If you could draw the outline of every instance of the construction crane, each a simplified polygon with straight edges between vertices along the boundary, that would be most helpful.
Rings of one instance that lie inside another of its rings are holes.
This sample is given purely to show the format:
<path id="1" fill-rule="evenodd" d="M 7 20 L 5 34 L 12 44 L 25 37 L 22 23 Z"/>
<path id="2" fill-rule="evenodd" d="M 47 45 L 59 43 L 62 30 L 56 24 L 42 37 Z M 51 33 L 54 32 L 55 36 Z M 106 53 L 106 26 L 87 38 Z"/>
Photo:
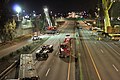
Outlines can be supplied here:
<path id="1" fill-rule="evenodd" d="M 46 29 L 46 33 L 52 33 L 53 34 L 57 32 L 57 27 L 53 26 L 53 24 L 50 17 L 48 10 L 48 8 L 46 7 L 44 7 L 44 11 L 47 23 L 48 23 L 48 25 Z"/>

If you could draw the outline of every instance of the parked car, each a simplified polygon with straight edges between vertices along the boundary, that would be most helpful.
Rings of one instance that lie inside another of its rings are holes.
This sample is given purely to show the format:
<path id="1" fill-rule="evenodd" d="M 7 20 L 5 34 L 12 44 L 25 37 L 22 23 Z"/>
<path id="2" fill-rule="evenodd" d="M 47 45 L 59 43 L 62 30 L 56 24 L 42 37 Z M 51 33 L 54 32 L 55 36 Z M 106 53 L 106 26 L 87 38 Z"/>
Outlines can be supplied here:
<path id="1" fill-rule="evenodd" d="M 33 35 L 32 40 L 41 40 L 42 38 L 38 36 L 34 36 Z"/>

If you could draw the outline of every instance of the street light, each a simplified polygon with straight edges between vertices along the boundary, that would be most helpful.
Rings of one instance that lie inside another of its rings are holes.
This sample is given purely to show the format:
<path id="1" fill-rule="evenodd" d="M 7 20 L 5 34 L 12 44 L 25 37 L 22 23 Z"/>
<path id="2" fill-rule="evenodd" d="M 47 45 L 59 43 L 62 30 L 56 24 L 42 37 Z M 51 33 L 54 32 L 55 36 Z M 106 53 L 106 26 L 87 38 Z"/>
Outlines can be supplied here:
<path id="1" fill-rule="evenodd" d="M 97 15 L 98 21 L 98 26 L 100 29 L 100 9 L 99 4 L 97 9 L 98 13 L 98 17 Z"/>
<path id="2" fill-rule="evenodd" d="M 18 5 L 14 5 L 14 9 L 18 14 L 17 13 L 18 21 L 20 21 L 19 16 L 19 14 L 22 10 L 20 6 Z"/>
<path id="3" fill-rule="evenodd" d="M 46 8 L 42 8 L 44 9 L 44 12 L 48 12 L 48 8 L 44 7 Z"/>

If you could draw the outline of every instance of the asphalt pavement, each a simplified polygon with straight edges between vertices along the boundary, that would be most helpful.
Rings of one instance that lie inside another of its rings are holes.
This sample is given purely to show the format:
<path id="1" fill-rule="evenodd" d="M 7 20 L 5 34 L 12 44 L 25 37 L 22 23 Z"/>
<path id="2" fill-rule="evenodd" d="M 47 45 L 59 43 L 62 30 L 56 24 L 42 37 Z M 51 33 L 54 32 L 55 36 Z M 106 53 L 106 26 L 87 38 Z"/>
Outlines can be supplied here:
<path id="1" fill-rule="evenodd" d="M 83 29 L 85 30 L 81 30 L 81 33 L 83 37 L 82 38 L 84 45 L 86 48 L 87 53 L 83 53 L 90 56 L 87 57 L 90 57 L 90 61 L 92 61 L 92 65 L 93 65 L 91 68 L 89 66 L 88 70 L 91 69 L 92 69 L 92 67 L 94 68 L 93 71 L 87 73 L 90 73 L 90 75 L 93 76 L 95 75 L 91 75 L 93 72 L 94 70 L 95 72 L 96 73 L 98 78 L 94 79 L 91 80 L 119 80 L 120 78 L 120 71 L 119 73 L 120 67 L 119 69 L 120 63 L 120 47 L 116 46 L 114 43 L 114 41 L 107 42 L 102 40 L 103 41 L 97 40 L 95 36 L 93 37 L 92 38 L 91 33 L 89 30 Z M 88 64 L 90 64 L 89 61 Z"/>
<path id="2" fill-rule="evenodd" d="M 77 31 L 74 27 L 74 21 L 66 21 L 66 23 L 61 27 L 60 28 L 61 33 L 58 35 L 51 35 L 51 37 L 41 45 L 52 44 L 54 49 L 55 50 L 51 53 L 49 53 L 49 56 L 47 60 L 39 61 L 36 60 L 34 65 L 35 65 L 38 75 L 39 76 L 41 80 L 119 80 L 120 78 L 120 56 L 120 51 L 119 42 L 110 41 L 98 40 L 96 36 L 92 36 L 91 30 L 90 32 L 87 27 L 87 29 L 86 30 L 86 25 L 81 21 L 80 23 L 82 28 L 83 27 L 85 28 L 78 30 Z M 66 34 L 70 34 L 74 40 L 73 39 L 73 43 L 71 47 L 72 52 L 72 56 L 69 58 L 59 58 L 59 52 L 58 47 L 59 49 L 59 45 L 64 39 Z M 75 60 L 74 55 L 77 55 L 78 59 L 78 61 L 77 66 Z M 35 54 L 35 53 L 39 48 L 32 53 L 34 56 Z M 77 72 L 76 74 L 76 70 L 78 70 Z"/>
<path id="3" fill-rule="evenodd" d="M 49 54 L 49 58 L 45 61 L 38 61 L 36 62 L 36 66 L 38 73 L 39 76 L 41 80 L 75 80 L 75 62 L 70 62 L 70 58 L 59 58 L 59 52 L 58 48 L 60 43 L 63 42 L 64 38 L 65 38 L 66 34 L 70 34 L 73 35 L 73 29 L 68 29 L 70 28 L 68 26 L 72 25 L 68 23 L 67 22 L 66 26 L 62 27 L 64 28 L 62 32 L 66 32 L 64 33 L 60 33 L 59 35 L 55 35 L 51 36 L 52 37 L 48 39 L 43 45 L 50 44 L 52 44 L 54 48 L 54 51 L 53 52 Z M 72 28 L 72 26 L 70 27 Z"/>

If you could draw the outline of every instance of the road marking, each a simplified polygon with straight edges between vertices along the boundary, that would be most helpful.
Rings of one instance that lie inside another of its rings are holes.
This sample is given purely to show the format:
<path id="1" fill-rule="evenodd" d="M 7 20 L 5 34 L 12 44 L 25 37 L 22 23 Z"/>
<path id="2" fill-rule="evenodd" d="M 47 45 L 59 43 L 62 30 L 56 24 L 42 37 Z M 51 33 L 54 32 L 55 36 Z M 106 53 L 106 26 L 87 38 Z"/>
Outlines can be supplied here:
<path id="1" fill-rule="evenodd" d="M 50 70 L 50 68 L 49 68 L 46 73 L 46 77 L 47 76 Z"/>
<path id="2" fill-rule="evenodd" d="M 112 48 L 120 57 L 120 54 L 108 44 L 106 43 L 110 48 Z"/>
<path id="3" fill-rule="evenodd" d="M 71 60 L 71 56 L 69 57 L 70 58 L 68 64 L 68 71 L 67 80 L 70 80 L 70 69 L 71 65 L 70 64 Z M 70 54 L 71 55 L 71 52 Z"/>
<path id="4" fill-rule="evenodd" d="M 58 53 L 59 52 L 56 52 L 56 56 Z"/>
<path id="5" fill-rule="evenodd" d="M 117 72 L 118 72 L 118 69 L 117 68 L 114 64 L 112 65 Z"/>
<path id="6" fill-rule="evenodd" d="M 33 65 L 34 65 L 38 62 L 36 60 Z"/>
<path id="7" fill-rule="evenodd" d="M 102 49 L 101 48 L 101 52 L 104 53 Z"/>
<path id="8" fill-rule="evenodd" d="M 91 54 L 89 49 L 86 43 L 85 44 L 85 45 L 88 51 L 89 55 L 94 67 L 96 72 L 99 79 L 100 80 L 102 80 L 99 73 L 94 61 Z"/>
<path id="9" fill-rule="evenodd" d="M 70 80 L 70 61 L 68 64 L 68 73 L 67 80 Z"/>

